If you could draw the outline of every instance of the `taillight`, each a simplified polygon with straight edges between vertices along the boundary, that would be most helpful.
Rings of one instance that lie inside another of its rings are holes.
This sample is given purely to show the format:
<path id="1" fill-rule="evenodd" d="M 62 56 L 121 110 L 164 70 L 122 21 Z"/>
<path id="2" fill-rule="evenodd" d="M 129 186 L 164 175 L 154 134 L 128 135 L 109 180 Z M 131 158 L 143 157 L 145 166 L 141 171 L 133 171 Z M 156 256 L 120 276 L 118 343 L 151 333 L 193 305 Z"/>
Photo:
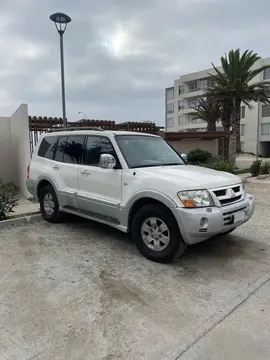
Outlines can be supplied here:
<path id="1" fill-rule="evenodd" d="M 30 177 L 30 163 L 27 167 L 27 179 L 31 178 Z"/>

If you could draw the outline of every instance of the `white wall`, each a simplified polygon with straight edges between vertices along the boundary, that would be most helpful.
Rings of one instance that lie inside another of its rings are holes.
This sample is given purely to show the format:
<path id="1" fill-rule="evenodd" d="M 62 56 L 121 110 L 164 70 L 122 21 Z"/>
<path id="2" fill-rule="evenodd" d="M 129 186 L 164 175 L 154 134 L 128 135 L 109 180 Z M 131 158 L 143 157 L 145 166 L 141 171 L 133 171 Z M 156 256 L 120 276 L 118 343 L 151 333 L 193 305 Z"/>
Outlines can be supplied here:
<path id="1" fill-rule="evenodd" d="M 8 182 L 16 182 L 16 170 L 14 165 L 13 151 L 11 139 L 10 122 L 10 117 L 0 117 L 0 177 L 3 181 Z"/>
<path id="2" fill-rule="evenodd" d="M 26 104 L 21 104 L 11 117 L 0 117 L 0 178 L 7 182 L 15 182 L 20 188 L 22 196 L 28 198 L 30 197 L 25 184 L 27 172 L 27 167 L 30 161 L 29 127 L 28 114 L 28 108 Z"/>
<path id="3" fill-rule="evenodd" d="M 28 108 L 27 104 L 21 104 L 17 110 L 13 114 L 10 118 L 11 141 L 13 150 L 14 158 L 14 163 L 16 171 L 16 182 L 20 187 L 22 196 L 28 198 L 30 195 L 27 190 L 26 185 L 27 167 L 30 161 L 31 156 L 30 155 L 29 132 Z"/>
<path id="4" fill-rule="evenodd" d="M 176 151 L 187 154 L 192 150 L 196 149 L 198 148 L 203 150 L 208 151 L 214 156 L 218 156 L 218 141 L 217 139 L 211 140 L 205 140 L 193 139 L 189 138 L 191 139 L 183 139 L 180 141 L 169 141 L 169 143 L 173 146 Z"/>

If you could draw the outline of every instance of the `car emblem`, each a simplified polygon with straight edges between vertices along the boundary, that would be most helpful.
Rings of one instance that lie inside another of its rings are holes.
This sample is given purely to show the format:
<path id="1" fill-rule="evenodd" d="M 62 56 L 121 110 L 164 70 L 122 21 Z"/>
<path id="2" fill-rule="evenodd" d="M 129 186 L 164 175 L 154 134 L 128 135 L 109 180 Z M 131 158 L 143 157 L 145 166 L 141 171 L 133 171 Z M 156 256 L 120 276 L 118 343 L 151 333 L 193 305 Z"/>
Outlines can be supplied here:
<path id="1" fill-rule="evenodd" d="M 232 189 L 228 189 L 228 194 L 229 192 L 228 196 L 229 194 L 230 198 L 234 198 L 236 196 L 234 191 Z"/>

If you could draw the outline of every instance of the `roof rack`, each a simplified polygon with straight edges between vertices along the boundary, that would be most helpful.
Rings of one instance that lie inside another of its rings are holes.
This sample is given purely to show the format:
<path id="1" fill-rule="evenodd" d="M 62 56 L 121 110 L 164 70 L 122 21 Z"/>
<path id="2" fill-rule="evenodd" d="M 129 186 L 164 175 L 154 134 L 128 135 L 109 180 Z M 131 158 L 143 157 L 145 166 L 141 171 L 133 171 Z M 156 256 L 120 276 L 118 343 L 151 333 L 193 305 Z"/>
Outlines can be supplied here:
<path id="1" fill-rule="evenodd" d="M 63 127 L 59 127 L 61 128 L 56 128 L 50 129 L 47 131 L 45 131 L 49 133 L 51 132 L 55 132 L 72 131 L 89 130 L 98 131 L 105 131 L 104 129 L 97 127 L 69 127 L 65 128 Z"/>

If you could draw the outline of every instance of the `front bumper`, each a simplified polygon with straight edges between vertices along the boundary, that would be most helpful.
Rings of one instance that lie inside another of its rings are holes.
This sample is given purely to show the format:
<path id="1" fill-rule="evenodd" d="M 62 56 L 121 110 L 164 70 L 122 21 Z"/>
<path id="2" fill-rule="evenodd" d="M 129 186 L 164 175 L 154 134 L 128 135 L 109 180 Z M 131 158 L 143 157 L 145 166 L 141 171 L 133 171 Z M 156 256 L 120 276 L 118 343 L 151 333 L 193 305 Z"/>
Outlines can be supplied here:
<path id="1" fill-rule="evenodd" d="M 230 205 L 221 207 L 199 208 L 188 209 L 186 208 L 176 208 L 170 209 L 174 214 L 179 226 L 184 241 L 189 245 L 201 242 L 210 238 L 218 234 L 226 232 L 241 225 L 249 220 L 254 213 L 255 207 L 254 197 L 250 194 L 246 194 L 243 200 Z"/>

